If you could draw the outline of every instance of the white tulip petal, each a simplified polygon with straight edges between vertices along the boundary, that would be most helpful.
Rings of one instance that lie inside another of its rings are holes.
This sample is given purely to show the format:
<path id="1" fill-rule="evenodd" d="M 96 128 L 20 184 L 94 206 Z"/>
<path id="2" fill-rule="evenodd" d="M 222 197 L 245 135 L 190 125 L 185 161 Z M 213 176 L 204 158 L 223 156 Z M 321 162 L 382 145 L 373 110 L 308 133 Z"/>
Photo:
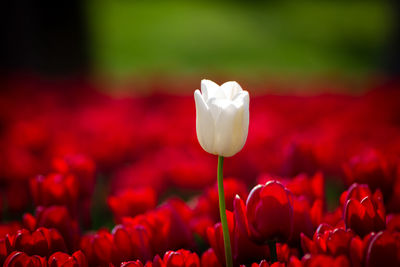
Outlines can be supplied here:
<path id="1" fill-rule="evenodd" d="M 247 91 L 242 91 L 237 94 L 236 95 L 232 100 L 233 104 L 237 107 L 239 107 L 243 105 L 245 105 L 249 106 L 249 95 Z"/>
<path id="2" fill-rule="evenodd" d="M 225 83 L 221 85 L 221 89 L 223 90 L 225 95 L 228 99 L 232 99 L 239 93 L 243 91 L 243 90 L 239 84 L 237 82 L 233 81 L 228 81 L 230 82 L 225 82 Z"/>
<path id="3" fill-rule="evenodd" d="M 201 91 L 203 95 L 204 100 L 207 101 L 212 98 L 225 98 L 225 94 L 224 94 L 223 90 L 221 90 L 220 86 L 212 81 L 204 79 L 201 82 Z"/>
<path id="4" fill-rule="evenodd" d="M 196 90 L 194 94 L 196 109 L 196 129 L 197 135 L 199 142 L 203 149 L 210 153 L 209 148 L 214 146 L 214 121 L 212 117 L 211 113 L 199 90 Z"/>
<path id="5" fill-rule="evenodd" d="M 207 101 L 207 106 L 208 106 L 213 118 L 214 122 L 216 122 L 217 121 L 220 114 L 223 110 L 231 104 L 231 101 L 230 101 L 226 99 L 216 98 L 212 98 Z"/>
<path id="6" fill-rule="evenodd" d="M 229 157 L 233 155 L 238 152 L 237 144 L 238 136 L 242 136 L 242 128 L 243 112 L 243 108 L 237 109 L 232 103 L 229 106 L 222 110 L 216 122 L 215 133 L 214 137 L 215 137 L 214 143 L 219 145 L 217 149 L 218 154 L 227 157 Z"/>

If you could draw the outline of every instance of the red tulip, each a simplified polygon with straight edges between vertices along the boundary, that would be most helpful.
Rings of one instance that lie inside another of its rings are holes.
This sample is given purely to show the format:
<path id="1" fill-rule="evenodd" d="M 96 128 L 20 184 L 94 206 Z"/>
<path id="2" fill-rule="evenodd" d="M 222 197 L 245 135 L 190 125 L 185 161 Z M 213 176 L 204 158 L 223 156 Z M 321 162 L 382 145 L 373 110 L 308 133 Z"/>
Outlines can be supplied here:
<path id="1" fill-rule="evenodd" d="M 273 240 L 284 241 L 288 240 L 291 235 L 293 228 L 293 210 L 292 201 L 290 193 L 281 183 L 272 180 L 264 185 L 259 185 L 253 188 L 250 193 L 245 206 L 240 197 L 236 197 L 234 202 L 235 210 L 235 215 L 239 228 L 251 238 L 251 239 L 260 244 L 264 244 L 269 240 Z"/>
<path id="2" fill-rule="evenodd" d="M 125 217 L 123 220 L 122 224 L 129 227 L 134 227 L 138 225 L 144 226 L 150 232 L 150 242 L 154 253 L 164 253 L 166 250 L 171 249 L 188 248 L 193 247 L 193 237 L 191 234 L 187 220 L 188 218 L 184 207 L 175 200 L 171 200 L 166 202 L 155 210 L 150 211 L 142 215 L 137 216 L 133 218 Z"/>
<path id="3" fill-rule="evenodd" d="M 66 267 L 70 266 L 79 267 L 87 267 L 88 265 L 85 255 L 79 250 L 74 253 L 71 256 L 65 253 L 59 252 L 57 252 L 51 255 L 48 259 L 48 266 L 51 267 Z"/>
<path id="4" fill-rule="evenodd" d="M 180 249 L 181 250 L 173 251 L 169 251 L 165 253 L 163 260 L 165 267 L 200 267 L 200 260 L 197 254 L 189 251 L 188 250 Z"/>
<path id="5" fill-rule="evenodd" d="M 360 186 L 356 184 L 351 186 L 347 194 L 347 201 L 344 208 L 344 217 L 346 228 L 351 229 L 361 236 L 364 236 L 371 232 L 376 232 L 385 228 L 385 209 L 380 191 L 378 190 L 372 195 L 368 189 L 368 187 L 364 185 Z"/>
<path id="6" fill-rule="evenodd" d="M 79 193 L 79 183 L 76 177 L 72 174 L 65 174 L 53 173 L 46 176 L 42 176 L 40 175 L 35 177 L 30 180 L 30 187 L 32 196 L 36 206 L 44 206 L 46 207 L 54 205 L 65 205 L 73 216 L 76 216 L 78 207 Z"/>
<path id="7" fill-rule="evenodd" d="M 349 251 L 350 243 L 355 234 L 349 230 L 345 230 L 341 228 L 334 228 L 326 224 L 321 224 L 315 232 L 312 240 L 303 234 L 301 234 L 301 242 L 302 248 L 305 253 L 317 254 L 321 253 L 328 254 L 334 256 L 338 256 L 343 254 L 347 255 Z"/>
<path id="8" fill-rule="evenodd" d="M 16 234 L 13 241 L 13 250 L 20 251 L 24 252 L 30 255 L 48 256 L 53 253 L 57 251 L 65 252 L 66 248 L 63 237 L 59 233 L 56 229 L 49 229 L 41 227 L 31 233 L 25 229 L 19 230 Z"/>
<path id="9" fill-rule="evenodd" d="M 341 194 L 340 199 L 340 204 L 344 207 L 347 202 L 347 201 L 353 198 L 358 200 L 360 201 L 366 197 L 368 196 L 372 196 L 373 195 L 368 185 L 364 184 L 353 183 L 348 189 Z M 382 198 L 382 195 L 378 189 L 375 193 L 377 199 L 378 198 Z"/>
<path id="10" fill-rule="evenodd" d="M 69 250 L 72 251 L 76 250 L 79 242 L 79 229 L 78 222 L 74 219 L 72 219 L 66 207 L 64 206 L 53 206 L 49 207 L 37 207 L 35 214 L 37 224 L 36 227 L 40 227 L 53 228 L 57 229 L 64 239 Z"/>
<path id="11" fill-rule="evenodd" d="M 117 254 L 118 252 L 113 242 L 113 237 L 111 233 L 104 229 L 100 229 L 94 234 L 90 235 L 86 235 L 81 238 L 80 244 L 80 248 L 86 256 L 90 266 L 105 265 L 112 264 L 110 263 L 118 264 Z"/>
<path id="12" fill-rule="evenodd" d="M 370 198 L 367 197 L 360 202 L 352 199 L 347 202 L 345 209 L 345 217 L 346 227 L 353 230 L 362 237 L 369 233 L 375 231 L 381 230 L 385 228 L 385 218 L 384 211 L 378 209 Z"/>
<path id="13" fill-rule="evenodd" d="M 367 267 L 384 266 L 391 267 L 400 266 L 400 237 L 399 233 L 391 233 L 387 231 L 382 231 L 384 232 L 380 232 L 374 236 L 369 244 L 366 257 L 366 263 L 365 261 Z"/>
<path id="14" fill-rule="evenodd" d="M 117 252 L 119 256 L 119 261 L 126 261 L 130 259 L 138 259 L 144 262 L 151 259 L 152 255 L 152 250 L 150 240 L 151 234 L 148 228 L 139 224 L 137 225 L 128 227 L 122 225 L 118 225 L 114 228 L 112 232 L 113 238 L 113 242 L 116 248 Z"/>
<path id="15" fill-rule="evenodd" d="M 26 253 L 18 251 L 14 251 L 16 252 L 11 253 L 6 259 L 3 266 L 6 267 L 47 267 L 47 263 L 45 258 L 36 255 L 32 256 L 28 256 Z"/>

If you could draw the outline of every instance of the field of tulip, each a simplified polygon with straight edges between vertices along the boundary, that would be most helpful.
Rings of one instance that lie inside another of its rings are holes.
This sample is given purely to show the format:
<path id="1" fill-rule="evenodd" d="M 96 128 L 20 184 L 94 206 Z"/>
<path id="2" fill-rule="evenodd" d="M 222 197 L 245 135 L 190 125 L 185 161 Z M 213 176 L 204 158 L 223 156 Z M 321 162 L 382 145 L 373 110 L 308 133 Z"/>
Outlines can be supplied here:
<path id="1" fill-rule="evenodd" d="M 88 266 L 225 267 L 224 244 L 220 219 L 217 184 L 217 157 L 204 151 L 197 140 L 195 101 L 193 95 L 168 95 L 169 88 L 161 88 L 160 92 L 141 96 L 112 96 L 97 89 L 93 84 L 82 81 L 52 82 L 27 77 L 2 83 L 0 101 L 0 266 Z M 246 144 L 237 155 L 225 158 L 224 181 L 226 208 L 234 266 L 288 266 L 292 267 L 325 266 L 400 266 L 400 83 L 390 82 L 371 86 L 362 94 L 321 94 L 309 96 L 254 94 L 251 88 L 245 88 L 250 93 L 250 122 Z M 276 252 L 271 249 L 271 241 L 276 243 Z"/>

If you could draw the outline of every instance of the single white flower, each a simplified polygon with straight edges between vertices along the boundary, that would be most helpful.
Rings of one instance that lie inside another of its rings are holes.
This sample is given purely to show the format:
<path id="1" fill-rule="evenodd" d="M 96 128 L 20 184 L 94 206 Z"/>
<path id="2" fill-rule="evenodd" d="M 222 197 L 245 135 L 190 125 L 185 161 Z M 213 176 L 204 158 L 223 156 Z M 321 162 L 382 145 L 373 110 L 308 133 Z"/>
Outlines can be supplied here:
<path id="1" fill-rule="evenodd" d="M 212 154 L 227 157 L 233 156 L 242 149 L 247 139 L 249 122 L 249 95 L 247 91 L 243 90 L 237 82 L 231 81 L 225 83 L 220 86 L 209 80 L 201 80 L 201 92 L 197 89 L 194 93 L 196 108 L 196 124 L 197 136 L 200 144 L 204 150 Z"/>

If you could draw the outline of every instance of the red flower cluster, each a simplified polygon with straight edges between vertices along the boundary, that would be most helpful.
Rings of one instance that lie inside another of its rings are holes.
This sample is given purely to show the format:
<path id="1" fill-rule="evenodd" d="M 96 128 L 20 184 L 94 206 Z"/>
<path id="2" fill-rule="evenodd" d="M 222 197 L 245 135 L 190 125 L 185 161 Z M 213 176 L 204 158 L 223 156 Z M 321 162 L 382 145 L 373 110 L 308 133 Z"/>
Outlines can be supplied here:
<path id="1" fill-rule="evenodd" d="M 92 266 L 221 267 L 225 265 L 224 245 L 220 221 L 216 180 L 216 159 L 203 151 L 196 140 L 194 102 L 191 96 L 175 96 L 158 93 L 140 97 L 114 97 L 99 92 L 85 83 L 58 83 L 26 78 L 8 81 L 0 95 L 0 225 L 0 266 Z M 297 267 L 320 266 L 400 266 L 400 112 L 398 84 L 387 84 L 360 96 L 325 94 L 311 97 L 262 95 L 252 98 L 249 135 L 246 145 L 240 153 L 226 160 L 224 184 L 228 222 L 234 266 L 282 266 Z M 270 250 L 271 242 L 276 243 L 276 253 Z"/>
<path id="2" fill-rule="evenodd" d="M 34 256 L 30 256 L 23 252 L 15 251 L 8 256 L 4 263 L 4 267 L 15 267 L 20 266 L 25 267 L 56 267 L 69 266 L 86 267 L 88 266 L 86 260 L 85 255 L 80 251 L 75 252 L 72 256 L 62 252 L 57 252 L 48 257 L 48 261 L 46 258 L 35 255 Z"/>

